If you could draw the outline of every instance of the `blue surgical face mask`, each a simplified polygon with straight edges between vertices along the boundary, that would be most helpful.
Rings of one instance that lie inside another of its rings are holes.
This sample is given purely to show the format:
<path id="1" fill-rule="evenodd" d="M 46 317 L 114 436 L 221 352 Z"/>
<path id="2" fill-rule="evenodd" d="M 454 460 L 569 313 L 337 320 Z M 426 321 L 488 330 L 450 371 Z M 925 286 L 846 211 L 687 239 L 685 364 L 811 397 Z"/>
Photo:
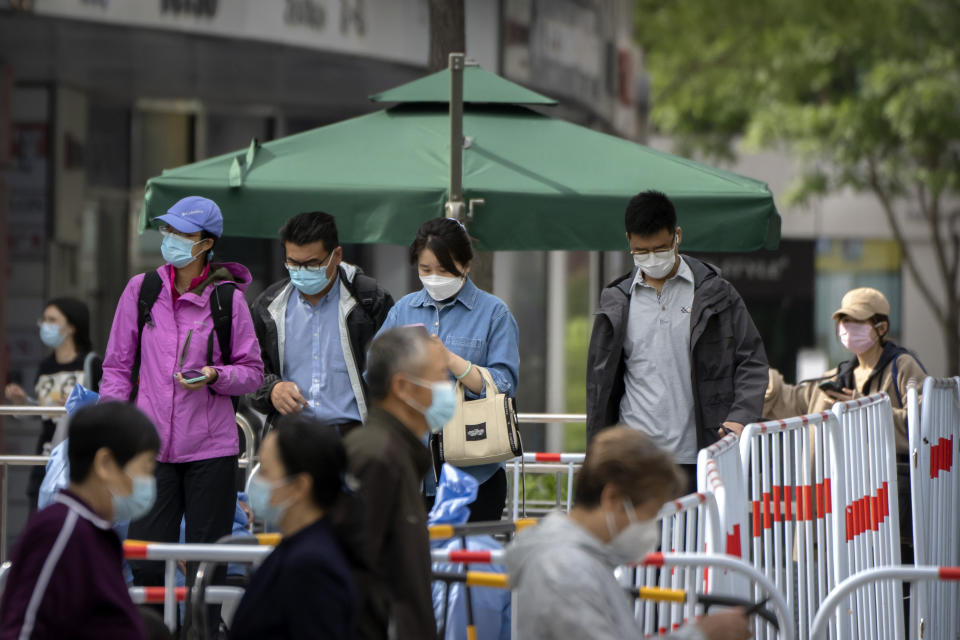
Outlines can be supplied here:
<path id="1" fill-rule="evenodd" d="M 44 345 L 51 348 L 57 348 L 63 343 L 65 336 L 62 332 L 60 326 L 55 323 L 45 322 L 40 324 L 40 338 Z"/>
<path id="2" fill-rule="evenodd" d="M 254 513 L 254 516 L 260 518 L 269 525 L 276 526 L 289 506 L 289 503 L 275 505 L 270 503 L 272 493 L 277 486 L 281 486 L 284 483 L 274 484 L 256 474 L 252 479 L 248 490 L 249 504 Z"/>
<path id="3" fill-rule="evenodd" d="M 293 285 L 302 293 L 306 295 L 315 295 L 321 292 L 329 285 L 330 281 L 327 275 L 327 268 L 314 269 L 302 267 L 296 267 L 286 264 Z"/>
<path id="4" fill-rule="evenodd" d="M 161 246 L 161 254 L 166 262 L 179 269 L 185 267 L 190 264 L 199 257 L 192 255 L 193 247 L 203 241 L 192 242 L 173 233 L 165 233 L 163 239 Z"/>
<path id="5" fill-rule="evenodd" d="M 131 494 L 126 496 L 119 496 L 112 493 L 112 500 L 114 512 L 114 520 L 119 522 L 124 521 L 134 521 L 146 515 L 153 507 L 156 497 L 156 481 L 153 475 L 137 475 L 132 477 L 133 487 Z"/>
<path id="6" fill-rule="evenodd" d="M 407 404 L 423 414 L 431 433 L 440 433 L 448 422 L 452 419 L 456 410 L 456 397 L 454 385 L 451 381 L 428 382 L 408 376 L 410 380 L 419 386 L 431 389 L 432 398 L 430 406 L 425 408 L 409 400 L 404 400 Z"/>

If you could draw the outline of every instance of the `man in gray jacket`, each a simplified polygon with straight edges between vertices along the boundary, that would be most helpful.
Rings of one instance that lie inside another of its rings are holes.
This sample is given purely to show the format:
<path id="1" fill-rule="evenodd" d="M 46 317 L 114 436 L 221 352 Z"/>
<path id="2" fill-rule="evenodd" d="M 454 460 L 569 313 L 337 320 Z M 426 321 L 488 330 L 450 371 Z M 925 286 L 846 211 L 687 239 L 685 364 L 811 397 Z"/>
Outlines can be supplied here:
<path id="1" fill-rule="evenodd" d="M 522 533 L 508 549 L 506 558 L 510 583 L 517 594 L 518 607 L 513 613 L 518 625 L 518 637 L 528 640 L 550 640 L 558 638 L 589 638 L 593 640 L 631 640 L 644 637 L 642 627 L 635 618 L 633 604 L 612 573 L 617 566 L 640 561 L 645 554 L 656 549 L 659 532 L 653 519 L 664 502 L 676 496 L 685 480 L 668 455 L 638 431 L 622 426 L 606 430 L 594 440 L 576 480 L 574 503 L 569 515 L 555 511 L 536 526 Z M 703 617 L 695 624 L 683 626 L 667 637 L 676 640 L 745 640 L 750 637 L 749 621 L 741 608 Z"/>
<path id="2" fill-rule="evenodd" d="M 695 490 L 697 452 L 730 431 L 739 434 L 746 424 L 760 419 L 767 380 L 768 365 L 762 341 L 739 294 L 714 266 L 678 253 L 683 234 L 672 202 L 663 193 L 648 191 L 636 195 L 627 206 L 625 218 L 626 235 L 636 268 L 603 289 L 588 352 L 587 385 L 587 433 L 589 442 L 601 429 L 620 422 L 647 434 L 682 466 L 688 477 L 687 491 Z"/>

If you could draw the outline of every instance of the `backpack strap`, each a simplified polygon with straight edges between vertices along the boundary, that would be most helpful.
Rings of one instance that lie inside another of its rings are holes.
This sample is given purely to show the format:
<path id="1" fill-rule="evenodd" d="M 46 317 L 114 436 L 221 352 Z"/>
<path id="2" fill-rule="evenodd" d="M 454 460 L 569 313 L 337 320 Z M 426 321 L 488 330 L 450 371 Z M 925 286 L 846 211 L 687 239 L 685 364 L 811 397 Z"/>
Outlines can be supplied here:
<path id="1" fill-rule="evenodd" d="M 377 299 L 378 288 L 377 281 L 373 278 L 359 272 L 356 273 L 352 282 L 348 281 L 346 277 L 341 277 L 341 280 L 358 303 L 370 319 L 371 321 L 375 321 L 373 313 L 375 304 Z"/>
<path id="2" fill-rule="evenodd" d="M 896 393 L 898 403 L 900 407 L 904 407 L 901 393 L 899 388 L 898 379 L 898 364 L 899 354 L 893 358 L 892 365 L 892 384 Z"/>
<path id="3" fill-rule="evenodd" d="M 130 379 L 132 387 L 129 399 L 131 403 L 136 399 L 139 388 L 139 379 L 142 351 L 142 336 L 145 325 L 149 322 L 153 324 L 151 313 L 152 308 L 159 296 L 163 285 L 161 277 L 157 271 L 145 272 L 138 296 L 137 313 L 137 324 L 138 330 L 136 351 Z"/>
<path id="4" fill-rule="evenodd" d="M 86 356 L 84 360 L 83 371 L 84 387 L 91 390 L 94 390 L 93 380 L 93 361 L 100 356 L 98 354 L 91 350 Z"/>
<path id="5" fill-rule="evenodd" d="M 232 283 L 225 283 L 215 287 L 210 297 L 211 312 L 214 325 L 214 329 L 220 349 L 222 364 L 230 364 L 232 352 L 231 348 L 232 334 L 232 309 L 234 293 L 236 286 Z M 213 365 L 213 334 L 208 338 L 207 355 L 207 365 Z"/>
<path id="6" fill-rule="evenodd" d="M 232 310 L 234 294 L 237 285 L 231 283 L 216 285 L 210 297 L 211 313 L 214 325 L 214 330 L 208 338 L 207 351 L 207 364 L 213 366 L 213 335 L 216 335 L 221 355 L 221 363 L 227 365 L 231 363 L 232 347 Z M 235 412 L 239 403 L 239 397 L 231 396 Z M 214 391 L 208 386 L 210 394 L 215 395 Z"/>

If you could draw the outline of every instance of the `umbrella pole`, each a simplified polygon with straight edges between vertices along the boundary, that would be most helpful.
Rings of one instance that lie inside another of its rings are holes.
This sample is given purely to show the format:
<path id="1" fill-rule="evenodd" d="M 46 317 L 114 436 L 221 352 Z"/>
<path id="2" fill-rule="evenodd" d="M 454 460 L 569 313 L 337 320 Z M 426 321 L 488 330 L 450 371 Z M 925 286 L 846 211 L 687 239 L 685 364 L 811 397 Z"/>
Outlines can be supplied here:
<path id="1" fill-rule="evenodd" d="M 445 206 L 445 217 L 454 218 L 463 222 L 465 210 L 463 189 L 462 172 L 463 133 L 463 78 L 465 63 L 465 53 L 450 53 L 449 58 L 449 64 L 451 83 L 451 98 L 449 104 L 450 126 L 450 164 L 449 199 Z"/>

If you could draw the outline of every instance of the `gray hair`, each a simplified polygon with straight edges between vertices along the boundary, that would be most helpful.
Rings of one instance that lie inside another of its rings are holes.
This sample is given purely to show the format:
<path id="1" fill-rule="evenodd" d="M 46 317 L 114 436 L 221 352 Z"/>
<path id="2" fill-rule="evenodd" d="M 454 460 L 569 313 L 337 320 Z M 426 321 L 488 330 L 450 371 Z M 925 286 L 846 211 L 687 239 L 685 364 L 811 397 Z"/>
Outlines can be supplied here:
<path id="1" fill-rule="evenodd" d="M 366 381 L 373 401 L 382 401 L 388 396 L 393 378 L 398 373 L 407 373 L 418 377 L 427 363 L 427 347 L 429 343 L 429 335 L 423 327 L 411 326 L 390 329 L 382 334 L 372 344 L 368 353 Z"/>

